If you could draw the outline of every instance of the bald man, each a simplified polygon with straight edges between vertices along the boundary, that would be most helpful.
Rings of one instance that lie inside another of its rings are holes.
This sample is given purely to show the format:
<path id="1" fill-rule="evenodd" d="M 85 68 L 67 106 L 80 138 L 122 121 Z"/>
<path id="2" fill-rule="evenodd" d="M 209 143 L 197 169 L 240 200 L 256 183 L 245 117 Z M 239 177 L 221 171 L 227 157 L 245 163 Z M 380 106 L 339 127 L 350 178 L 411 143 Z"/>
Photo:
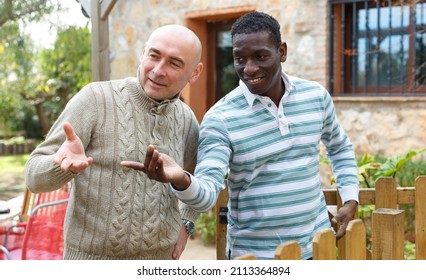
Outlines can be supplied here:
<path id="1" fill-rule="evenodd" d="M 189 171 L 193 172 L 196 164 L 199 127 L 193 112 L 179 97 L 186 84 L 195 82 L 203 69 L 201 61 L 201 44 L 198 38 L 191 30 L 179 25 L 168 25 L 156 29 L 149 38 L 142 53 L 136 76 L 118 80 L 90 83 L 72 98 L 52 127 L 44 142 L 39 145 L 31 155 L 25 167 L 26 184 L 31 191 L 36 193 L 54 191 L 73 179 L 74 185 L 71 192 L 64 227 L 64 259 L 178 259 L 184 249 L 194 222 L 198 217 L 198 213 L 179 201 L 168 187 L 161 183 L 150 179 L 143 173 L 120 166 L 122 160 L 142 161 L 145 157 L 145 149 L 148 144 L 154 144 L 158 149 L 174 158 Z"/>

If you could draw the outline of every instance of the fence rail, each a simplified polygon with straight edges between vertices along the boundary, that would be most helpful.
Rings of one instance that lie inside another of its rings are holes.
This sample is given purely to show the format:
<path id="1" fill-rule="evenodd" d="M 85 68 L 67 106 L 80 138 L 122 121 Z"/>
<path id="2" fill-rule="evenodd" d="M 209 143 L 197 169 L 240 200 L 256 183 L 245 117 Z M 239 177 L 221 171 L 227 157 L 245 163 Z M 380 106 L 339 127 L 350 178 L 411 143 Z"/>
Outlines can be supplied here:
<path id="1" fill-rule="evenodd" d="M 346 235 L 337 241 L 331 229 L 327 229 L 317 232 L 313 241 L 313 260 L 333 260 L 337 259 L 346 260 L 391 260 L 404 259 L 404 210 L 400 210 L 400 206 L 404 204 L 413 204 L 415 219 L 415 252 L 417 260 L 426 260 L 426 176 L 419 176 L 415 181 L 414 187 L 408 187 L 402 188 L 397 186 L 395 179 L 387 177 L 379 178 L 376 182 L 374 189 L 361 189 L 359 196 L 359 206 L 366 205 L 374 205 L 375 209 L 372 215 L 371 232 L 372 236 L 371 249 L 367 249 L 367 237 L 365 223 L 357 217 L 349 223 Z M 226 233 L 227 227 L 225 214 L 227 208 L 228 190 L 223 190 L 220 195 L 215 210 L 217 221 L 216 249 L 217 253 L 217 259 L 226 259 L 225 249 L 226 245 Z M 301 258 L 300 248 L 297 242 L 291 241 L 278 246 L 275 253 L 275 259 L 283 259 L 292 260 Z M 327 205 L 330 210 L 330 219 L 341 206 L 341 201 L 337 190 L 331 190 L 325 189 L 324 193 Z M 237 257 L 237 259 L 257 259 L 254 255 L 249 254 Z"/>
<path id="2" fill-rule="evenodd" d="M 29 140 L 23 143 L 16 143 L 10 144 L 0 143 L 0 155 L 11 155 L 26 154 L 30 153 L 35 149 L 35 145 L 36 145 L 34 140 Z"/>

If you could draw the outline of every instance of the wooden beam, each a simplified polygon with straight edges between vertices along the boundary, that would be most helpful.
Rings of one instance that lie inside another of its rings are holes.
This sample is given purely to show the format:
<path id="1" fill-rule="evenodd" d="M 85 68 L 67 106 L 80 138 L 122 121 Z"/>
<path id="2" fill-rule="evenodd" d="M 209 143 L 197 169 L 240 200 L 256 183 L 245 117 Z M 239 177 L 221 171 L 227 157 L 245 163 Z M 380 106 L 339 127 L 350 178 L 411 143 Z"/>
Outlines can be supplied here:
<path id="1" fill-rule="evenodd" d="M 118 0 L 103 0 L 105 1 L 100 1 L 100 16 L 101 20 L 106 20 L 109 15 L 109 14 L 117 1 Z M 91 4 L 92 0 L 79 0 L 80 3 L 82 7 L 90 18 L 91 18 Z"/>
<path id="2" fill-rule="evenodd" d="M 109 14 L 114 6 L 116 2 L 116 0 L 103 0 L 105 1 L 101 1 L 101 10 L 100 17 L 102 20 L 106 20 Z"/>
<path id="3" fill-rule="evenodd" d="M 398 204 L 413 204 L 415 199 L 415 187 L 397 187 L 397 200 Z M 361 188 L 359 194 L 359 205 L 374 205 L 376 198 L 375 189 L 367 189 Z M 337 190 L 333 189 L 325 189 L 323 190 L 327 206 L 328 205 L 337 205 Z"/>
<path id="4" fill-rule="evenodd" d="M 92 0 L 90 8 L 92 28 L 92 81 L 105 81 L 110 79 L 110 73 L 109 50 L 109 41 L 108 18 L 103 21 L 100 17 L 101 10 L 99 1 Z"/>

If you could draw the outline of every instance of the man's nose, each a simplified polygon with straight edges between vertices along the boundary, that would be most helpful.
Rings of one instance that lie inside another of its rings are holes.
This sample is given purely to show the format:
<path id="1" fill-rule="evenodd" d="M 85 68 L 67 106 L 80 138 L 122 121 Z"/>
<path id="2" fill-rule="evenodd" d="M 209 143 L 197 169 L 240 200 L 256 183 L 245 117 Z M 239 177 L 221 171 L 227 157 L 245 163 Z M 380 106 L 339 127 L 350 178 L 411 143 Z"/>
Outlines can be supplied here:
<path id="1" fill-rule="evenodd" d="M 244 73 L 248 75 L 252 75 L 258 70 L 258 66 L 256 64 L 252 59 L 248 59 L 244 68 Z"/>
<path id="2" fill-rule="evenodd" d="M 160 61 L 156 64 L 152 70 L 153 73 L 157 76 L 164 76 L 165 74 L 165 62 L 162 60 Z"/>

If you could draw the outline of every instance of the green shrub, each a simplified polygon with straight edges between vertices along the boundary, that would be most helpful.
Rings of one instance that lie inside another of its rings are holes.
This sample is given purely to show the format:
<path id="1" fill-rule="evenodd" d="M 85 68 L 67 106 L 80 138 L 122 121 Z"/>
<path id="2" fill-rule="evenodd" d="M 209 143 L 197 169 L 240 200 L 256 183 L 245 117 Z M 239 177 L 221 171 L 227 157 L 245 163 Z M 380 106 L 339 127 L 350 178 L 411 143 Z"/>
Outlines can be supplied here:
<path id="1" fill-rule="evenodd" d="M 210 245 L 215 244 L 216 236 L 216 219 L 214 214 L 212 211 L 208 211 L 210 212 L 201 213 L 198 219 L 195 224 L 195 232 L 200 234 L 202 242 L 206 245 Z"/>

